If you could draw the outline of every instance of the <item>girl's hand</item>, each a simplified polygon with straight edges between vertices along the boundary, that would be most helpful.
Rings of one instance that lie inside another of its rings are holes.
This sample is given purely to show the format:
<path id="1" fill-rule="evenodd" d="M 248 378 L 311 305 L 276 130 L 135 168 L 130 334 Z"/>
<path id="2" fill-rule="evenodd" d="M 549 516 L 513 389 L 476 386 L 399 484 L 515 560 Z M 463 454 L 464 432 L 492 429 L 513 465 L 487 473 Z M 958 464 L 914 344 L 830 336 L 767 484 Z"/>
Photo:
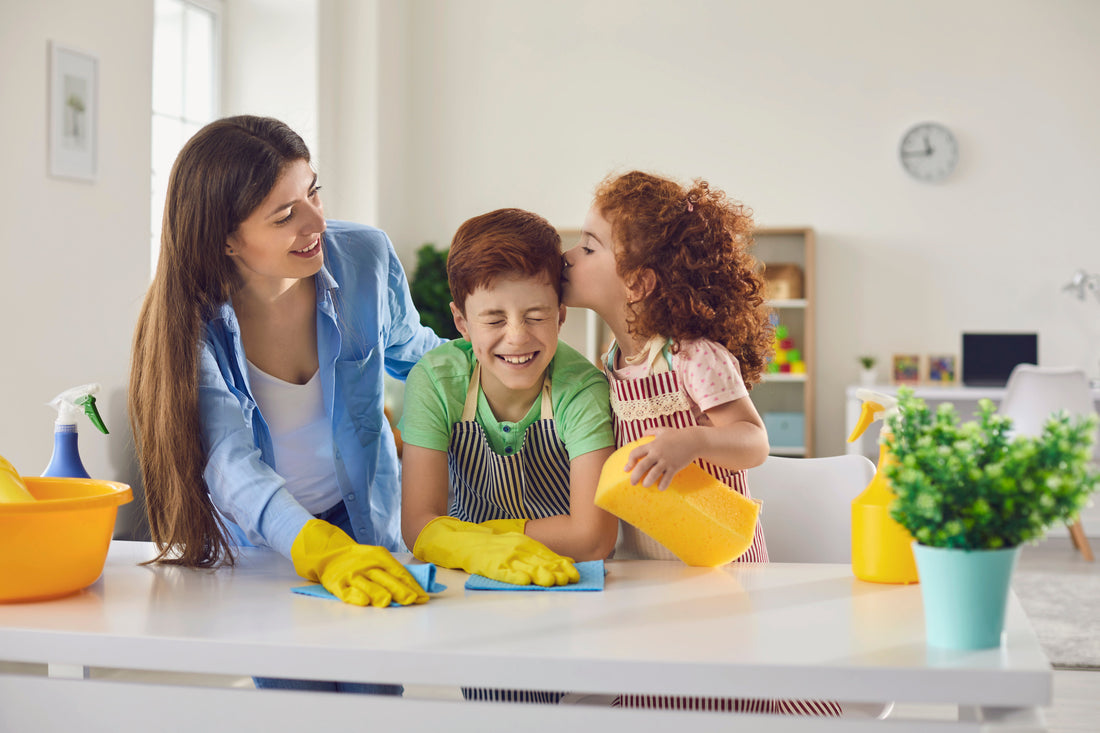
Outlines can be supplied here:
<path id="1" fill-rule="evenodd" d="M 655 436 L 653 440 L 631 451 L 624 469 L 631 472 L 631 483 L 635 485 L 639 484 L 648 487 L 656 484 L 659 490 L 667 489 L 675 475 L 698 457 L 701 444 L 697 431 L 706 428 L 692 427 L 683 428 L 658 428 L 647 430 L 645 434 Z"/>

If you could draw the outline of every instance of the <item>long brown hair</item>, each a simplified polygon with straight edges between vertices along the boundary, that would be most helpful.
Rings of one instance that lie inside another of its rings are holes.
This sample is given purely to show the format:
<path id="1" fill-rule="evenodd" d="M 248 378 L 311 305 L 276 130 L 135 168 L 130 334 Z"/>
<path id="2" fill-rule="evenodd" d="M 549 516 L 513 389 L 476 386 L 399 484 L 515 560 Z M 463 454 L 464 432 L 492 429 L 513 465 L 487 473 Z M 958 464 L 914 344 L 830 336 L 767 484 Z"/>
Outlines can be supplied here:
<path id="1" fill-rule="evenodd" d="M 144 299 L 134 334 L 128 406 L 145 492 L 147 519 L 158 553 L 154 561 L 191 567 L 211 567 L 234 562 L 234 549 L 223 521 L 214 509 L 203 474 L 207 459 L 201 437 L 198 403 L 198 360 L 204 323 L 242 284 L 237 268 L 225 252 L 228 238 L 263 201 L 289 163 L 311 159 L 303 140 L 285 124 L 270 118 L 240 116 L 217 120 L 197 132 L 182 148 L 170 173 L 162 227 L 160 255 L 154 279 Z"/>
<path id="2" fill-rule="evenodd" d="M 751 211 L 698 178 L 689 186 L 644 172 L 634 171 L 607 179 L 597 188 L 594 204 L 611 225 L 618 273 L 626 283 L 637 283 L 644 273 L 652 273 L 654 286 L 647 296 L 632 306 L 628 325 L 632 333 L 647 337 L 658 335 L 671 338 L 674 352 L 682 340 L 705 338 L 723 345 L 738 359 L 743 379 L 750 389 L 759 380 L 773 349 L 773 331 L 763 293 L 763 282 L 751 252 L 754 226 Z"/>

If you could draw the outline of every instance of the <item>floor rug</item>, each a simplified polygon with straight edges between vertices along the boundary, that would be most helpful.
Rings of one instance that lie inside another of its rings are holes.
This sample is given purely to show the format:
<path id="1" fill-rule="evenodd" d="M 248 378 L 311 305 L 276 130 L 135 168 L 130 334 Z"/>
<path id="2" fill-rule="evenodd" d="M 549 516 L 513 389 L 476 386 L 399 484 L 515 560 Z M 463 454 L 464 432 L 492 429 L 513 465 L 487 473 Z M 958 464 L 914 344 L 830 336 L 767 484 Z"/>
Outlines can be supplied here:
<path id="1" fill-rule="evenodd" d="M 1017 569 L 1013 581 L 1013 588 L 1035 630 L 1044 651 L 1054 667 L 1069 669 L 1100 669 L 1100 574 L 1064 573 L 1041 570 L 1022 571 Z"/>

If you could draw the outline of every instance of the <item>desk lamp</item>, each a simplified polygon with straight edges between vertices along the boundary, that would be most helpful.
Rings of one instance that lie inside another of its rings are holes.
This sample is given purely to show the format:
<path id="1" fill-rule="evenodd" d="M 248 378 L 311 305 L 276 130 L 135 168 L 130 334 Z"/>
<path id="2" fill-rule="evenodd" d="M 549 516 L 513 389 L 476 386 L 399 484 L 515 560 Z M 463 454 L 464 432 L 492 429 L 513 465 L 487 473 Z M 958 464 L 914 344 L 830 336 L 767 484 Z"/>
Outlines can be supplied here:
<path id="1" fill-rule="evenodd" d="M 1100 274 L 1089 274 L 1083 269 L 1078 269 L 1073 275 L 1070 282 L 1062 287 L 1062 291 L 1074 293 L 1079 300 L 1084 301 L 1086 298 L 1086 293 L 1091 292 L 1100 300 Z"/>

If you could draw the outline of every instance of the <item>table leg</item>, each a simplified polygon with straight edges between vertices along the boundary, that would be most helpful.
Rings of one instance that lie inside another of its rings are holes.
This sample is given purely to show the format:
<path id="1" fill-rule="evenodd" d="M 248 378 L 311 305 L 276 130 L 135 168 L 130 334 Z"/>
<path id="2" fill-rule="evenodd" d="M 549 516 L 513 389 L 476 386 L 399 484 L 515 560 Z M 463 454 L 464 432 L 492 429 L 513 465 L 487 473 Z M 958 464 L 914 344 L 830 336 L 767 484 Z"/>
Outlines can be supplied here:
<path id="1" fill-rule="evenodd" d="M 1044 733 L 1048 731 L 1044 715 L 1038 707 L 993 707 L 967 706 L 959 705 L 959 722 L 970 722 L 985 723 L 1012 730 L 1015 733 L 1023 733 L 1027 732 Z"/>

